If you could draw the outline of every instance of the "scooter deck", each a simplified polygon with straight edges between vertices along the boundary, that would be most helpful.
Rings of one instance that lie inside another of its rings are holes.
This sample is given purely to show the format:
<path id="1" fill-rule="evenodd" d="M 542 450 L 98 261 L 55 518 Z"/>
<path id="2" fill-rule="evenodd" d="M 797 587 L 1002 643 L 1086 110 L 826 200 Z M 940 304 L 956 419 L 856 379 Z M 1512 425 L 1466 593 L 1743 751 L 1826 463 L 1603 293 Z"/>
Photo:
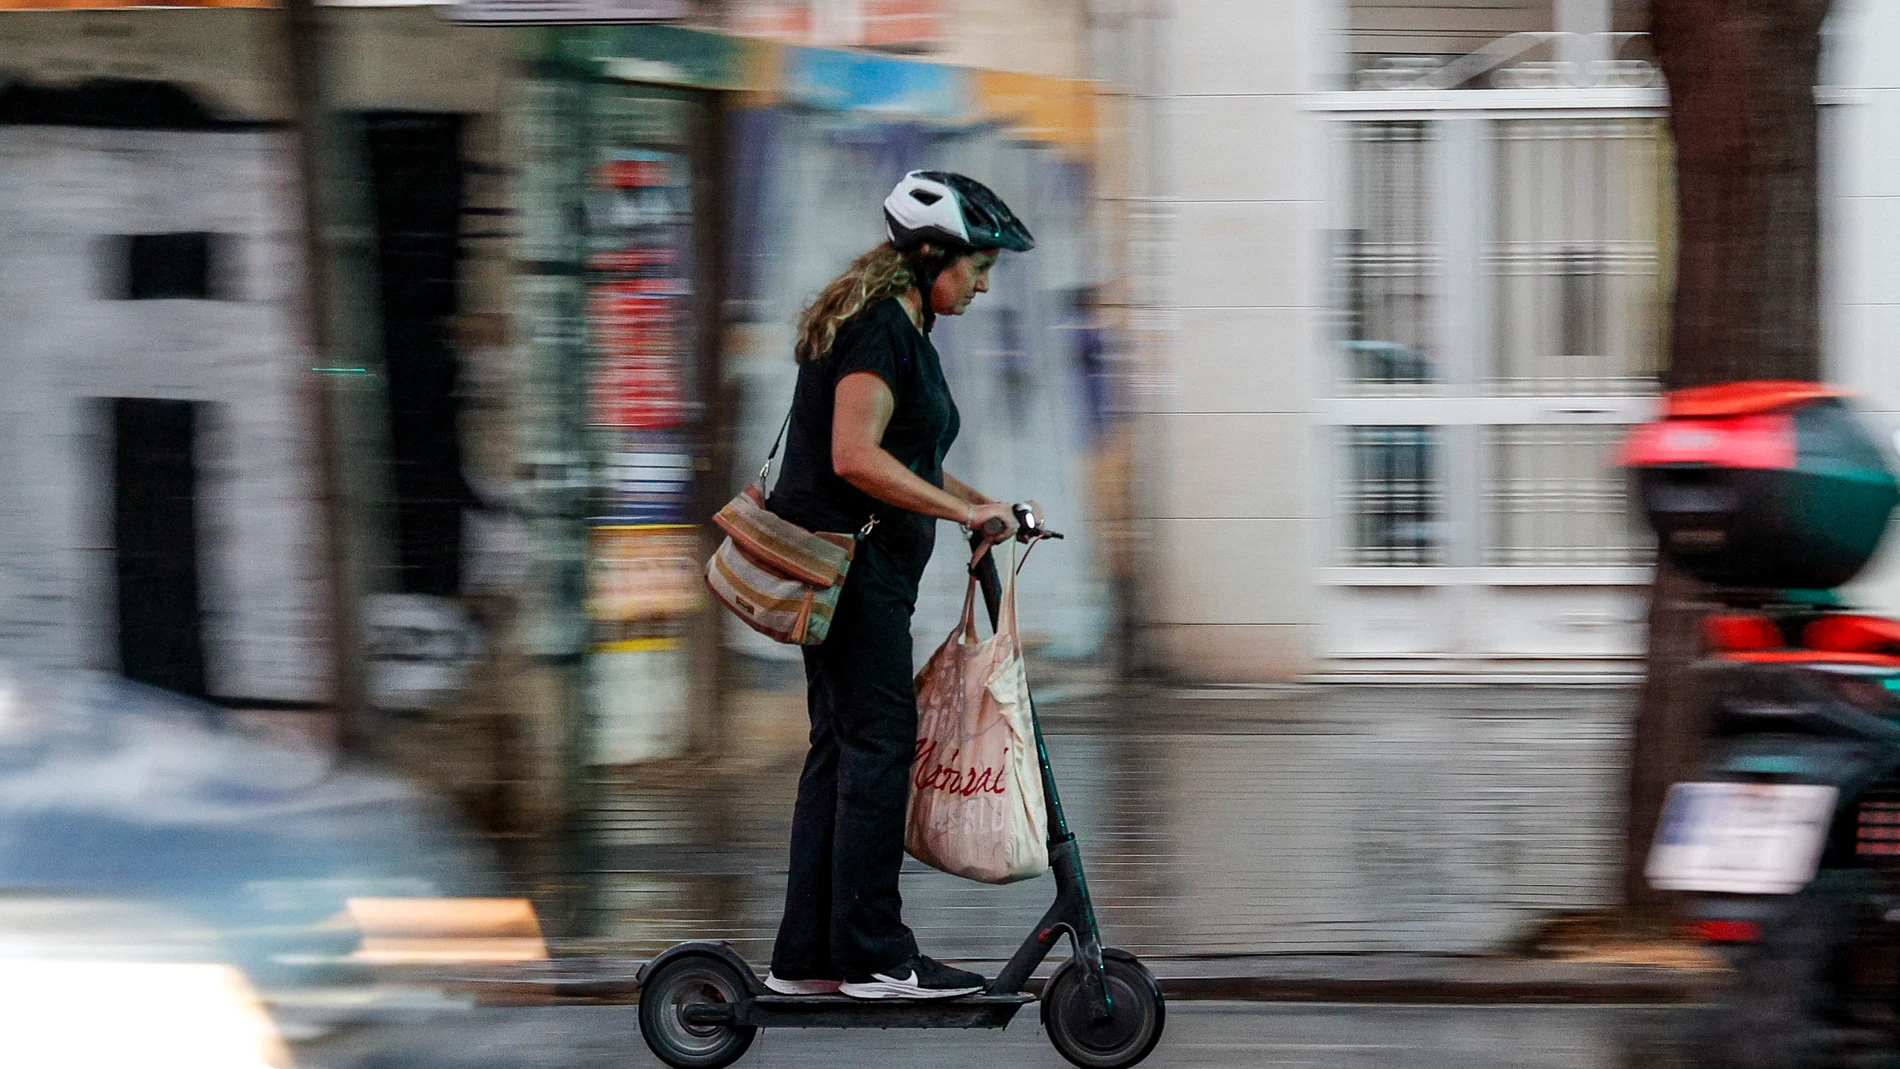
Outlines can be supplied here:
<path id="1" fill-rule="evenodd" d="M 840 995 L 808 996 L 761 995 L 731 1005 L 697 1006 L 688 1011 L 688 1019 L 719 1017 L 734 1024 L 772 1028 L 876 1027 L 881 1028 L 1001 1028 L 1007 1025 L 1022 1006 L 1036 1001 L 1033 995 L 1019 993 L 1006 995 L 982 994 L 944 1000 L 860 1000 Z"/>

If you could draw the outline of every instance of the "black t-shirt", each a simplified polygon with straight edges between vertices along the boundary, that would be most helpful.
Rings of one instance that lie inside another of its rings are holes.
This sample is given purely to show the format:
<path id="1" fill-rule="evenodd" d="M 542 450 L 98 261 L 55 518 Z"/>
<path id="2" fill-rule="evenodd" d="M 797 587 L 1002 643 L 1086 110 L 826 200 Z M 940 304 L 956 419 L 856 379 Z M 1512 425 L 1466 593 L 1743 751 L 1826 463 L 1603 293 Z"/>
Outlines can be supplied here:
<path id="1" fill-rule="evenodd" d="M 835 474 L 830 460 L 835 387 L 844 376 L 859 372 L 874 372 L 888 383 L 896 405 L 880 445 L 917 475 L 939 488 L 943 485 L 942 460 L 958 434 L 961 420 L 933 345 L 912 323 L 898 299 L 886 297 L 841 326 L 830 353 L 800 366 L 786 438 L 783 465 L 768 501 L 769 509 L 788 520 L 815 531 L 857 532 L 874 512 L 880 520 L 871 538 L 920 573 L 934 543 L 935 519 L 879 502 Z"/>

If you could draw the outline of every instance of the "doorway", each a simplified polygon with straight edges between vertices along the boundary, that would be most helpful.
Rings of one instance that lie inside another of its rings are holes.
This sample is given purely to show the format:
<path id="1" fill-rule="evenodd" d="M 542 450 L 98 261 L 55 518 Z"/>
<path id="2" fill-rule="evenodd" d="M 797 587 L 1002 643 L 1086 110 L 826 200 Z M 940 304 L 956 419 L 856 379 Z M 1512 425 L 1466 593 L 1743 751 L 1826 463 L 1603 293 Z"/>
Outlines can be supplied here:
<path id="1" fill-rule="evenodd" d="M 113 516 L 117 605 L 117 635 L 121 673 L 127 678 L 191 696 L 207 695 L 199 577 L 197 523 L 198 473 L 194 455 L 200 420 L 196 402 L 137 398 L 113 398 L 112 404 Z"/>
<path id="2" fill-rule="evenodd" d="M 401 593 L 452 596 L 460 592 L 464 511 L 475 503 L 464 477 L 458 425 L 460 399 L 457 355 L 449 333 L 457 311 L 464 168 L 461 146 L 465 117 L 449 113 L 373 112 L 364 116 L 377 239 L 382 342 L 386 368 L 397 543 L 398 588 Z"/>

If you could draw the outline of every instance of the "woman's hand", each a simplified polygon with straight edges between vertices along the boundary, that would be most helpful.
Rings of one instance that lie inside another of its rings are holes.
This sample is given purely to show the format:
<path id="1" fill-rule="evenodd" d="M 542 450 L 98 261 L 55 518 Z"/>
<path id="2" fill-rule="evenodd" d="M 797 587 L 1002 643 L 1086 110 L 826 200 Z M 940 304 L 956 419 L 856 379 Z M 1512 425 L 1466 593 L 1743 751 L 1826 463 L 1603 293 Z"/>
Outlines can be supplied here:
<path id="1" fill-rule="evenodd" d="M 971 505 L 971 518 L 969 524 L 972 531 L 979 533 L 987 544 L 998 544 L 1014 536 L 1018 526 L 1010 503 L 992 502 Z M 993 518 L 1002 520 L 1004 527 L 1000 534 L 990 535 L 983 531 L 984 524 Z"/>

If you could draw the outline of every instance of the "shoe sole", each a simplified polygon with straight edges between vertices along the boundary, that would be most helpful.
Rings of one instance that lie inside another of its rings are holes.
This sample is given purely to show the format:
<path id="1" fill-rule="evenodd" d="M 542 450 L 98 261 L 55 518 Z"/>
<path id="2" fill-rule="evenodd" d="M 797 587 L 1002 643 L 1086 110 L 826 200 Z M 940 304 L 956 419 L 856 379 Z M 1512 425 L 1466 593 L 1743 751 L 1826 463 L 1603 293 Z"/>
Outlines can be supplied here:
<path id="1" fill-rule="evenodd" d="M 888 1000 L 930 1001 L 963 997 L 983 991 L 981 986 L 947 989 L 897 988 L 881 984 L 873 985 L 843 984 L 838 992 L 852 998 L 869 1001 Z"/>
<path id="2" fill-rule="evenodd" d="M 836 981 L 789 981 L 768 977 L 764 984 L 768 990 L 775 994 L 787 996 L 805 996 L 828 995 L 837 993 L 842 985 Z"/>

